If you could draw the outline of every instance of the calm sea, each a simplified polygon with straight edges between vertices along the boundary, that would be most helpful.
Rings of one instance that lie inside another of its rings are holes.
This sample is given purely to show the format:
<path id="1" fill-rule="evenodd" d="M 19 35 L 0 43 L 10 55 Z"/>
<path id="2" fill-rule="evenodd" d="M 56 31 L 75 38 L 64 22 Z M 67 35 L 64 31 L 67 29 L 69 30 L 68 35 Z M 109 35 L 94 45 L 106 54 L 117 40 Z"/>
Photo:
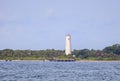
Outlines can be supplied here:
<path id="1" fill-rule="evenodd" d="M 32 61 L 31 62 L 25 61 L 14 61 L 8 62 L 0 61 L 0 81 L 120 81 L 120 62 L 50 62 Z"/>

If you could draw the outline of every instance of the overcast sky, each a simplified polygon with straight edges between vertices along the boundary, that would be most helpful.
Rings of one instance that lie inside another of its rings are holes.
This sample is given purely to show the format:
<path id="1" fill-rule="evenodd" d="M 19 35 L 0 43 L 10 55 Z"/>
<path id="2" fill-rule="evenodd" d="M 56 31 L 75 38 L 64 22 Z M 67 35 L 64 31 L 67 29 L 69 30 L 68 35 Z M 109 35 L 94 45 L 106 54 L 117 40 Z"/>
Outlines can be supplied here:
<path id="1" fill-rule="evenodd" d="M 120 43 L 120 0 L 0 0 L 0 49 L 10 48 L 13 49 L 32 49 L 36 50 L 43 49 L 57 49 L 64 50 L 65 48 L 65 36 L 66 34 L 70 34 L 72 38 L 72 49 L 82 49 L 86 48 L 91 49 L 103 49 L 104 47 L 118 43 Z"/>

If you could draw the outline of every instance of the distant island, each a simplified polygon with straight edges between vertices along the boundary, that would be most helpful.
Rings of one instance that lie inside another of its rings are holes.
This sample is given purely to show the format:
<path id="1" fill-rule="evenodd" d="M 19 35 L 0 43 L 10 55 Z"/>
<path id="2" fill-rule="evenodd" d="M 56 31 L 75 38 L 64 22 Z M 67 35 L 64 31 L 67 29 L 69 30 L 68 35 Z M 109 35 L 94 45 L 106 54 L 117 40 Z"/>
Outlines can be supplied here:
<path id="1" fill-rule="evenodd" d="M 67 55 L 65 54 L 65 50 L 57 50 L 53 49 L 39 50 L 20 50 L 6 49 L 0 50 L 0 60 L 66 60 L 73 59 L 78 61 L 83 60 L 98 61 L 107 61 L 120 60 L 120 44 L 113 44 L 115 45 L 105 47 L 103 50 L 86 49 L 82 49 L 78 50 L 74 49 L 71 54 Z"/>

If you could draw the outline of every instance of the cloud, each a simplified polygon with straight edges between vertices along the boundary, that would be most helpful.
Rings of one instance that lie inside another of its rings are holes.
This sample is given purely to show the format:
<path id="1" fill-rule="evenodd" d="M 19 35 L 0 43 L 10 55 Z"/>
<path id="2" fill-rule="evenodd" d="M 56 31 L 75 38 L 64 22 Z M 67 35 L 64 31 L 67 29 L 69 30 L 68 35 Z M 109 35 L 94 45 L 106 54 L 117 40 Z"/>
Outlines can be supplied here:
<path id="1" fill-rule="evenodd" d="M 52 17 L 55 16 L 55 10 L 53 8 L 49 8 L 47 11 L 47 13 L 48 17 Z"/>
<path id="2" fill-rule="evenodd" d="M 8 39 L 16 35 L 15 30 L 10 29 L 12 28 L 5 27 L 1 27 L 0 30 L 0 36 L 2 39 L 7 38 Z"/>
<path id="3" fill-rule="evenodd" d="M 19 27 L 11 27 L 10 25 L 10 27 L 7 25 L 3 27 L 0 27 L 0 37 L 12 37 L 24 32 L 25 30 L 23 28 Z"/>
<path id="4" fill-rule="evenodd" d="M 26 15 L 19 13 L 13 11 L 13 12 L 8 11 L 4 11 L 0 10 L 0 22 L 8 24 L 8 23 L 13 22 L 17 22 L 15 21 L 20 22 L 18 21 L 22 20 L 26 18 Z"/>
<path id="5" fill-rule="evenodd" d="M 11 14 L 5 13 L 6 12 L 1 12 L 0 15 L 0 21 L 12 21 L 16 19 L 16 17 Z"/>
<path id="6" fill-rule="evenodd" d="M 7 15 L 6 15 L 1 12 L 0 15 L 0 21 L 4 21 L 9 19 Z"/>

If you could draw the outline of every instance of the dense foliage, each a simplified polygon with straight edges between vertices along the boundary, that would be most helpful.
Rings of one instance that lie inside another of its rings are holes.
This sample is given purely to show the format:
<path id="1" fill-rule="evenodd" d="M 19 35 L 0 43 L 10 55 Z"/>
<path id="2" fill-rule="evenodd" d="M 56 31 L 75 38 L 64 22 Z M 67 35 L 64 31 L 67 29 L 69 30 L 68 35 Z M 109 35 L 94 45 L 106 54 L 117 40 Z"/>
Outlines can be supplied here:
<path id="1" fill-rule="evenodd" d="M 111 46 L 106 47 L 102 50 L 98 50 L 90 49 L 92 50 L 87 49 L 75 50 L 73 50 L 71 55 L 66 56 L 65 53 L 65 51 L 63 50 L 47 49 L 48 50 L 18 50 L 6 49 L 0 50 L 0 59 L 3 60 L 43 60 L 48 59 L 46 60 L 55 59 L 71 59 L 82 60 L 80 59 L 85 60 L 120 60 L 120 44 L 116 44 Z"/>

